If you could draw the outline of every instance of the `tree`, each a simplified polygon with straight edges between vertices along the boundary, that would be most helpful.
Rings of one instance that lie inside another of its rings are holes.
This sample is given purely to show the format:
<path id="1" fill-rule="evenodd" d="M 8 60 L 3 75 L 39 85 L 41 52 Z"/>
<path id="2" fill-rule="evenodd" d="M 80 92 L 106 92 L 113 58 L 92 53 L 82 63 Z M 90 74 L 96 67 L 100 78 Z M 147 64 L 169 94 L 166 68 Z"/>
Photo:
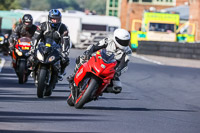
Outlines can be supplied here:
<path id="1" fill-rule="evenodd" d="M 0 10 L 7 10 L 21 8 L 18 2 L 16 1 L 18 0 L 0 0 L 0 4 L 1 2 L 0 6 Z"/>
<path id="2" fill-rule="evenodd" d="M 61 8 L 64 10 L 76 10 L 85 11 L 83 10 L 88 9 L 92 11 L 96 11 L 97 14 L 105 14 L 106 8 L 106 0 L 4 0 L 0 0 L 1 1 L 3 1 L 5 3 L 11 1 L 15 1 L 15 3 L 14 7 L 15 5 L 17 9 L 17 5 L 18 3 L 18 7 L 22 6 L 20 7 L 23 9 L 40 10 L 47 10 Z M 2 6 L 1 4 L 0 7 Z M 16 1 L 18 2 L 16 3 Z"/>
<path id="3" fill-rule="evenodd" d="M 106 0 L 76 0 L 79 4 L 81 8 L 85 9 L 89 9 L 89 10 L 93 11 L 93 10 L 97 12 L 97 14 L 104 14 L 105 16 L 106 8 Z"/>
<path id="4" fill-rule="evenodd" d="M 49 0 L 32 0 L 30 5 L 30 9 L 33 10 L 49 10 L 50 8 L 50 4 Z"/>
<path id="5" fill-rule="evenodd" d="M 32 1 L 33 0 L 18 0 L 19 5 L 24 9 L 30 9 Z"/>

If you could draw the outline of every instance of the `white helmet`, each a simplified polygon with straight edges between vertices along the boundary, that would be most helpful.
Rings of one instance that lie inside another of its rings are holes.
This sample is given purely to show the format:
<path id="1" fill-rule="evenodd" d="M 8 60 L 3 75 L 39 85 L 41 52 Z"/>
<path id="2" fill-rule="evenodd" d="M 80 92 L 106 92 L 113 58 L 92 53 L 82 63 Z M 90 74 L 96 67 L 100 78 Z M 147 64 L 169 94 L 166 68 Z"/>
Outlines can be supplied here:
<path id="1" fill-rule="evenodd" d="M 123 50 L 129 45 L 130 39 L 130 35 L 128 31 L 124 29 L 116 29 L 114 32 L 114 38 L 113 39 L 116 45 L 116 47 L 117 47 L 122 50 Z"/>

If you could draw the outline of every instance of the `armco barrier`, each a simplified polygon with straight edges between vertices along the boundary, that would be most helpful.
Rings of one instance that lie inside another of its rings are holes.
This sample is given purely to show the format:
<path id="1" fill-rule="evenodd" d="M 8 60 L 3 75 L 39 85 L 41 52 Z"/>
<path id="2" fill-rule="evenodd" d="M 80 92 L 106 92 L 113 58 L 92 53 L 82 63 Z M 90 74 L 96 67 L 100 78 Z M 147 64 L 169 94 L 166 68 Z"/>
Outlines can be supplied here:
<path id="1" fill-rule="evenodd" d="M 200 59 L 200 43 L 186 43 L 170 42 L 166 42 L 148 41 L 138 41 L 139 45 L 136 51 L 138 55 L 139 54 L 143 54 L 154 55 L 170 57 L 182 58 L 193 59 Z"/>

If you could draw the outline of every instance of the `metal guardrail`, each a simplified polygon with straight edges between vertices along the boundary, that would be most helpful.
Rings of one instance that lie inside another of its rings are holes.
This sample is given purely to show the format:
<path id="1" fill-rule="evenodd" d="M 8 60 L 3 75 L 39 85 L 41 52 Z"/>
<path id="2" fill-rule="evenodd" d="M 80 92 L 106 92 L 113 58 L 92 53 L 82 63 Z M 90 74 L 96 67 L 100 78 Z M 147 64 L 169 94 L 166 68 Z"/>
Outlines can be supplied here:
<path id="1" fill-rule="evenodd" d="M 87 48 L 89 45 L 94 44 L 95 44 L 104 38 L 110 36 L 111 34 L 111 32 L 97 31 L 83 31 L 80 33 L 79 40 L 79 44 L 78 44 L 74 47 L 79 48 Z"/>

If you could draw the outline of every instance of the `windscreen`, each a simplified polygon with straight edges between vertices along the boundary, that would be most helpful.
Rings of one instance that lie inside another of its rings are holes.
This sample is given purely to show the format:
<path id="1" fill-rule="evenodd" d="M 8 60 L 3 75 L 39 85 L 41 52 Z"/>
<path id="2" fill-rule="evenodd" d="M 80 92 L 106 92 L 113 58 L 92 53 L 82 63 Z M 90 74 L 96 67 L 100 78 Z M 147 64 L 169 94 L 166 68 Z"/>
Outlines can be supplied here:
<path id="1" fill-rule="evenodd" d="M 108 51 L 105 50 L 107 49 L 103 49 L 102 51 L 101 49 L 101 56 L 104 62 L 107 63 L 111 63 L 115 61 L 114 56 L 114 54 Z"/>
<path id="2" fill-rule="evenodd" d="M 175 24 L 171 24 L 159 23 L 149 23 L 149 31 L 165 32 L 169 32 L 174 33 L 175 31 Z"/>
<path id="3" fill-rule="evenodd" d="M 32 40 L 30 38 L 26 37 L 22 37 L 21 39 L 20 37 L 20 42 L 30 42 Z"/>

